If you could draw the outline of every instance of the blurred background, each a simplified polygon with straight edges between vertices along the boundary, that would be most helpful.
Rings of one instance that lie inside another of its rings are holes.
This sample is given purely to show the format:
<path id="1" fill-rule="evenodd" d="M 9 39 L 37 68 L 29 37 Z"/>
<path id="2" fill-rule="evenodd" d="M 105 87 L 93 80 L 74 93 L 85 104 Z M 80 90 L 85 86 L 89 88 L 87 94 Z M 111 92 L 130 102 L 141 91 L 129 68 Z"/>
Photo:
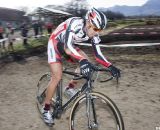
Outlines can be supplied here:
<path id="1" fill-rule="evenodd" d="M 101 0 L 61 0 L 57 1 L 49 0 L 43 1 L 45 0 L 30 0 L 18 1 L 6 0 L 4 1 L 0 1 L 0 49 L 1 55 L 6 54 L 5 52 L 7 51 L 9 38 L 8 37 L 12 30 L 14 33 L 14 39 L 11 33 L 12 39 L 15 43 L 10 47 L 9 51 L 18 50 L 15 48 L 21 48 L 19 42 L 24 45 L 28 45 L 28 43 L 33 43 L 33 41 L 35 46 L 36 45 L 32 38 L 39 38 L 43 36 L 49 36 L 56 27 L 62 22 L 68 18 L 73 16 L 80 17 L 84 17 L 87 10 L 92 7 L 95 7 L 101 11 L 107 16 L 108 20 L 108 25 L 105 31 L 101 33 L 102 43 L 118 42 L 123 41 L 134 41 L 138 40 L 142 41 L 147 40 L 160 40 L 160 34 L 160 0 L 141 0 L 137 1 L 127 0 L 109 0 L 105 1 Z"/>
<path id="2" fill-rule="evenodd" d="M 108 19 L 108 24 L 106 29 L 100 33 L 101 43 L 100 42 L 102 52 L 114 65 L 121 69 L 122 75 L 117 88 L 114 81 L 109 83 L 95 85 L 97 90 L 107 95 L 116 103 L 122 114 L 126 128 L 126 130 L 158 130 L 160 127 L 160 86 L 160 32 L 160 0 L 79 0 L 0 0 L 0 112 L 0 130 L 49 130 L 39 117 L 35 106 L 36 86 L 41 75 L 49 71 L 49 67 L 47 61 L 47 45 L 49 37 L 56 27 L 62 22 L 68 18 L 75 16 L 78 17 L 83 17 L 89 8 L 94 7 L 104 12 L 104 13 Z M 61 129 L 68 130 L 68 114 L 65 114 L 61 120 L 56 121 L 56 125 L 50 130 L 57 130 Z M 77 46 L 85 51 L 92 60 L 93 57 L 92 48 L 80 43 L 82 44 Z M 76 68 L 77 64 L 72 64 L 64 61 L 64 67 L 69 67 Z M 106 75 L 102 75 L 104 78 Z"/>

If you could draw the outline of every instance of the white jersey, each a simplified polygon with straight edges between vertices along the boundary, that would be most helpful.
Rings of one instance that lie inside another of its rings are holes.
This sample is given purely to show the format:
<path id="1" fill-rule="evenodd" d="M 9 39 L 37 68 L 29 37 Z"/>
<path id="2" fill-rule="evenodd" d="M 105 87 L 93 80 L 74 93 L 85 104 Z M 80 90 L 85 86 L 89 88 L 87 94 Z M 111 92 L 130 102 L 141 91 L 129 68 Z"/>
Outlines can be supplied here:
<path id="1" fill-rule="evenodd" d="M 91 39 L 88 37 L 85 31 L 85 20 L 79 17 L 74 17 L 67 19 L 67 20 L 60 24 L 52 34 L 49 42 L 54 42 L 56 40 L 58 42 L 57 45 L 58 50 L 60 53 L 64 53 L 64 49 L 68 48 L 71 52 L 70 56 L 76 58 L 78 60 L 84 59 L 82 58 L 84 57 L 80 55 L 77 50 L 74 44 L 74 43 L 87 41 L 88 40 L 90 39 L 92 44 L 92 46 L 94 50 L 94 55 L 97 61 L 101 64 L 107 67 L 112 64 L 109 62 L 108 62 L 101 52 L 99 45 L 98 45 L 101 40 L 100 39 L 98 34 Z"/>

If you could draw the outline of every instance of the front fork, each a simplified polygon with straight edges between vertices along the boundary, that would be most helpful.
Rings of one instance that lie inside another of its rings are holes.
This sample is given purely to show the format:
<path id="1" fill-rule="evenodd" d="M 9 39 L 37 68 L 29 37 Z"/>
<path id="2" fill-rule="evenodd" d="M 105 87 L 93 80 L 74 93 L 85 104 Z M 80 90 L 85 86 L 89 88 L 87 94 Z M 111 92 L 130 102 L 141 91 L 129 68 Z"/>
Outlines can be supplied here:
<path id="1" fill-rule="evenodd" d="M 94 97 L 88 92 L 87 94 L 86 92 L 86 98 L 87 96 L 86 103 L 86 113 L 88 120 L 88 127 L 89 129 L 96 128 L 98 127 L 97 118 L 96 114 L 94 101 Z"/>

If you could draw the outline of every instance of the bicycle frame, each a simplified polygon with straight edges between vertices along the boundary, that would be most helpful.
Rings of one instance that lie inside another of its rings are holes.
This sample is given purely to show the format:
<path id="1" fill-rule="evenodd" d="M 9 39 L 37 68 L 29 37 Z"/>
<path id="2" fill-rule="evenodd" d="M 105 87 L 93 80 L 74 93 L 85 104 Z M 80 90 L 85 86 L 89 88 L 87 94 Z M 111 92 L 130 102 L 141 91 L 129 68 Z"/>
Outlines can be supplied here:
<path id="1" fill-rule="evenodd" d="M 94 125 L 96 125 L 97 124 L 96 113 L 94 109 L 94 103 L 92 98 L 89 93 L 92 91 L 92 86 L 93 88 L 92 84 L 93 80 L 92 82 L 92 77 L 95 71 L 96 70 L 91 71 L 93 72 L 91 73 L 89 78 L 87 78 L 79 74 L 64 70 L 63 71 L 64 74 L 72 75 L 79 78 L 75 78 L 76 80 L 81 79 L 86 79 L 86 81 L 79 91 L 71 98 L 64 104 L 63 105 L 62 91 L 62 87 L 63 87 L 62 83 L 63 81 L 61 80 L 58 85 L 57 87 L 56 94 L 56 101 L 54 107 L 53 105 L 54 109 L 54 112 L 53 110 L 52 117 L 55 118 L 60 118 L 61 115 L 63 111 L 67 109 L 70 104 L 78 98 L 80 94 L 83 94 L 81 93 L 85 92 L 87 100 L 87 111 L 88 121 L 89 127 L 91 127 L 90 120 L 89 122 L 90 116 L 90 107 L 92 107 L 94 119 Z M 112 79 L 112 78 L 108 80 L 105 81 L 108 81 Z M 101 70 L 99 71 L 105 71 L 103 70 L 105 69 Z"/>
<path id="2" fill-rule="evenodd" d="M 77 93 L 64 104 L 63 105 L 62 90 L 62 86 L 63 88 L 62 84 L 62 80 L 61 80 L 58 85 L 56 92 L 56 101 L 53 113 L 53 118 L 57 117 L 58 113 L 59 114 L 61 115 L 63 111 L 67 109 L 70 104 L 78 98 L 81 93 L 83 93 L 86 88 L 88 83 L 86 82 Z"/>
<path id="3" fill-rule="evenodd" d="M 105 113 L 105 112 L 101 113 L 101 109 L 98 107 L 102 107 L 104 111 L 106 111 L 107 114 L 111 113 L 112 119 L 114 123 L 115 120 L 115 123 L 111 124 L 113 127 L 118 128 L 115 130 L 124 130 L 124 126 L 123 119 L 119 110 L 114 102 L 108 97 L 102 93 L 100 92 L 96 92 L 92 91 L 93 87 L 95 84 L 99 73 L 95 73 L 93 72 L 103 71 L 110 72 L 110 70 L 105 68 L 100 68 L 97 66 L 91 66 L 91 73 L 89 73 L 89 77 L 86 77 L 78 73 L 75 73 L 67 70 L 63 70 L 63 73 L 69 75 L 74 76 L 73 80 L 85 79 L 86 81 L 77 92 L 75 95 L 68 100 L 64 102 L 63 101 L 63 95 L 62 86 L 63 80 L 60 81 L 57 86 L 56 93 L 54 97 L 52 97 L 51 108 L 50 112 L 52 112 L 52 118 L 55 119 L 60 119 L 62 114 L 70 107 L 72 107 L 71 110 L 69 119 L 70 129 L 71 130 L 80 127 L 80 129 L 82 124 L 78 124 L 79 119 L 83 118 L 84 123 L 88 123 L 87 124 L 88 129 L 95 129 L 104 127 L 104 128 L 108 126 L 110 129 L 110 123 L 106 125 L 104 121 L 103 123 L 103 117 L 104 117 L 103 113 Z M 42 75 L 38 83 L 37 88 L 38 86 L 37 97 L 38 101 L 37 104 L 38 110 L 42 115 L 41 111 L 43 103 L 43 102 L 46 96 L 46 89 L 44 83 L 48 82 L 51 78 L 51 74 L 49 73 L 45 73 L 47 74 Z M 113 76 L 109 78 L 108 77 L 100 81 L 101 82 L 106 82 L 113 79 L 114 78 Z M 104 106 L 108 107 L 111 111 L 108 111 Z M 108 116 L 105 118 L 110 120 L 110 115 L 108 118 Z M 85 113 L 82 113 L 78 110 L 80 110 Z M 46 82 L 41 82 L 41 81 L 45 81 Z M 86 124 L 85 127 L 86 129 Z"/>

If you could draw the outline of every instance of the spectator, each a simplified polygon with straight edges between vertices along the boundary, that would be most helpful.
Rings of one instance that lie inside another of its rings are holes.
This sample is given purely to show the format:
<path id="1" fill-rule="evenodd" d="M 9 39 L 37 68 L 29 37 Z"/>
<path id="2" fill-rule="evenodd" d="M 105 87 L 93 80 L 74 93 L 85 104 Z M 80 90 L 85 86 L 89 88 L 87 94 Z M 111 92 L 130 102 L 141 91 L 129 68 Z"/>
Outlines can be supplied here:
<path id="1" fill-rule="evenodd" d="M 24 22 L 21 26 L 21 34 L 23 38 L 23 45 L 27 45 L 28 43 L 27 44 L 28 32 L 28 28 L 26 23 Z"/>
<path id="2" fill-rule="evenodd" d="M 5 31 L 6 36 L 4 37 L 8 38 L 8 36 L 12 28 L 10 23 L 7 23 L 7 25 Z"/>
<path id="3" fill-rule="evenodd" d="M 36 20 L 33 24 L 33 27 L 35 36 L 36 38 L 39 33 L 39 24 Z"/>
<path id="4" fill-rule="evenodd" d="M 14 51 L 13 44 L 13 43 L 15 40 L 14 30 L 13 27 L 10 31 L 10 33 L 8 35 L 8 39 L 9 43 L 8 47 L 8 51 Z"/>
<path id="5" fill-rule="evenodd" d="M 47 22 L 46 27 L 49 35 L 51 35 L 53 27 L 53 24 L 51 22 Z"/>
<path id="6" fill-rule="evenodd" d="M 0 23 L 0 40 L 4 39 L 3 35 L 4 33 L 4 29 L 2 25 L 2 23 Z M 0 43 L 0 49 L 2 44 L 2 47 L 5 51 L 5 41 L 1 42 Z"/>
<path id="7" fill-rule="evenodd" d="M 41 36 L 43 33 L 43 22 L 41 21 L 39 21 L 39 29 Z"/>

